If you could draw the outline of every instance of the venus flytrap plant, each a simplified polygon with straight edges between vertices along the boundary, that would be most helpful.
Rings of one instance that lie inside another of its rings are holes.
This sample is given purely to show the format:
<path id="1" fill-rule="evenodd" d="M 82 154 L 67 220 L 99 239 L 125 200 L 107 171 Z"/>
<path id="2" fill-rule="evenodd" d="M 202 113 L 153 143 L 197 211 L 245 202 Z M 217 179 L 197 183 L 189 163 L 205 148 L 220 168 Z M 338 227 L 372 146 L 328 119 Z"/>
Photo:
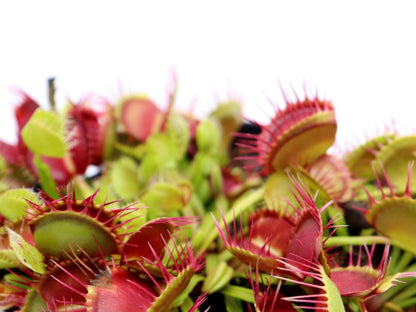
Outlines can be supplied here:
<path id="1" fill-rule="evenodd" d="M 82 311 L 166 311 L 174 302 L 177 297 L 182 294 L 195 272 L 201 269 L 201 257 L 194 258 L 189 245 L 177 241 L 174 248 L 179 252 L 179 258 L 173 258 L 173 251 L 168 249 L 174 264 L 175 273 L 166 267 L 158 255 L 154 252 L 155 261 L 146 258 L 149 265 L 153 265 L 161 271 L 161 277 L 152 275 L 139 261 L 145 276 L 142 276 L 117 263 L 113 257 L 109 262 L 103 257 L 96 259 L 92 259 L 85 253 L 89 260 L 82 260 L 79 255 L 69 256 L 72 262 L 68 267 L 55 263 L 60 273 L 54 272 L 49 281 L 54 285 L 54 289 L 46 288 L 45 285 L 40 287 L 42 291 L 57 292 L 60 283 L 61 294 L 43 294 L 44 298 L 50 298 L 46 305 L 53 311 L 60 309 L 74 310 Z M 199 297 L 191 309 L 197 308 L 202 302 Z M 73 293 L 73 297 L 64 297 L 71 293 Z"/>
<path id="2" fill-rule="evenodd" d="M 15 115 L 18 128 L 18 141 L 15 147 L 2 143 L 0 153 L 10 166 L 24 168 L 36 179 L 42 184 L 43 189 L 55 197 L 60 196 L 56 191 L 56 187 L 63 188 L 76 174 L 84 174 L 88 165 L 92 164 L 96 165 L 101 163 L 105 152 L 108 157 L 108 144 L 105 149 L 105 140 L 111 141 L 110 130 L 111 121 L 105 113 L 99 113 L 87 107 L 87 103 L 71 104 L 63 117 L 56 112 L 43 109 L 32 99 L 28 95 L 24 95 L 23 100 L 16 108 Z"/>
<path id="3" fill-rule="evenodd" d="M 116 221 L 124 214 L 129 214 L 132 208 L 114 209 L 107 209 L 105 204 L 97 206 L 93 204 L 94 195 L 80 201 L 70 191 L 63 197 L 54 201 L 43 193 L 44 206 L 28 202 L 31 207 L 28 211 L 29 221 L 33 234 L 32 245 L 12 230 L 7 230 L 12 247 L 20 261 L 24 262 L 26 267 L 32 271 L 26 284 L 27 291 L 20 288 L 10 294 L 9 301 L 14 295 L 22 299 L 23 309 L 29 311 L 60 311 L 64 309 L 72 311 L 131 311 L 132 307 L 138 311 L 165 311 L 173 304 L 181 304 L 187 297 L 182 298 L 180 303 L 175 300 L 186 291 L 189 295 L 195 285 L 188 289 L 194 275 L 203 268 L 204 257 L 193 254 L 192 246 L 184 235 L 175 234 L 177 229 L 195 221 L 191 218 L 160 219 L 151 221 L 131 233 L 120 233 L 119 228 L 125 227 L 131 220 L 120 222 Z M 56 234 L 56 238 L 38 234 L 44 231 L 46 227 L 54 227 L 58 224 L 62 231 L 50 230 Z M 203 302 L 202 297 L 197 299 L 193 309 Z M 43 228 L 38 224 L 44 222 Z M 122 237 L 129 237 L 125 241 Z M 167 260 L 162 259 L 167 255 Z"/>
<path id="4" fill-rule="evenodd" d="M 183 244 L 178 241 L 174 248 L 179 254 L 179 258 L 174 258 L 173 251 L 166 246 L 173 262 L 173 267 L 177 275 L 172 274 L 164 265 L 161 258 L 152 250 L 155 261 L 145 260 L 151 265 L 155 265 L 160 271 L 162 276 L 161 280 L 152 275 L 139 261 L 138 263 L 149 279 L 140 279 L 113 263 L 112 268 L 107 267 L 105 271 L 98 278 L 103 280 L 103 284 L 98 281 L 87 286 L 86 303 L 87 307 L 91 307 L 90 311 L 131 311 L 131 309 L 135 309 L 139 311 L 164 311 L 169 309 L 174 302 L 175 298 L 179 296 L 185 289 L 195 272 L 201 269 L 201 257 L 194 258 L 192 252 L 191 248 L 186 241 Z M 106 274 L 111 274 L 111 279 L 106 278 Z M 109 301 L 111 301 L 103 306 L 102 303 Z"/>
<path id="5" fill-rule="evenodd" d="M 267 125 L 254 124 L 253 134 L 245 133 L 240 103 L 232 100 L 223 102 L 205 118 L 197 118 L 189 112 L 182 113 L 174 107 L 177 86 L 175 78 L 165 108 L 145 95 L 124 95 L 114 106 L 101 97 L 90 95 L 76 103 L 70 102 L 62 111 L 55 105 L 43 110 L 24 92 L 15 113 L 18 130 L 18 145 L 0 143 L 0 267 L 5 274 L 0 285 L 0 307 L 31 311 L 158 311 L 163 312 L 208 311 L 367 311 L 371 312 L 404 311 L 415 303 L 415 252 L 413 248 L 412 188 L 409 182 L 415 171 L 407 167 L 414 158 L 414 136 L 387 133 L 371 140 L 343 156 L 335 156 L 330 149 L 335 140 L 337 122 L 332 102 L 313 96 L 291 100 L 285 94 L 286 108 L 278 109 Z M 354 207 L 366 229 L 352 230 L 346 225 L 358 226 L 347 214 L 347 207 Z M 96 175 L 86 174 L 91 165 L 95 167 Z M 392 251 L 386 246 L 379 255 L 379 247 L 392 244 Z M 346 263 L 339 261 L 344 257 L 350 260 Z M 45 151 L 44 145 L 53 146 Z"/>
<path id="6" fill-rule="evenodd" d="M 130 221 L 129 219 L 120 223 L 120 218 L 124 215 L 129 214 L 130 210 L 138 208 L 128 207 L 117 209 L 105 209 L 112 202 L 99 205 L 95 205 L 94 202 L 95 193 L 82 201 L 77 200 L 73 191 L 68 187 L 67 195 L 55 200 L 42 193 L 42 199 L 44 203 L 42 206 L 35 203 L 29 202 L 30 208 L 28 220 L 33 236 L 35 244 L 41 251 L 49 256 L 61 258 L 73 247 L 77 246 L 92 256 L 98 256 L 100 251 L 105 255 L 109 255 L 118 251 L 124 237 L 118 233 L 118 229 L 127 225 Z M 50 233 L 57 233 L 51 237 Z"/>
<path id="7" fill-rule="evenodd" d="M 221 155 L 220 153 L 221 131 L 215 120 L 211 119 L 205 119 L 199 123 L 196 129 L 196 135 L 197 153 L 195 154 L 191 165 L 189 174 L 194 187 L 202 202 L 207 204 L 213 199 L 215 199 L 222 191 Z"/>
<path id="8" fill-rule="evenodd" d="M 318 196 L 317 205 L 323 205 L 330 201 L 334 202 L 325 211 L 322 217 L 327 224 L 333 217 L 337 216 L 337 225 L 346 225 L 339 203 L 349 201 L 353 196 L 352 178 L 348 168 L 341 159 L 327 154 L 327 149 L 334 143 L 337 126 L 334 109 L 330 101 L 320 100 L 317 96 L 310 98 L 306 96 L 303 101 L 296 96 L 296 101 L 290 101 L 285 94 L 286 108 L 278 110 L 267 126 L 260 126 L 261 132 L 256 135 L 242 134 L 237 136 L 242 139 L 239 144 L 250 152 L 254 152 L 254 155 L 243 156 L 238 158 L 248 161 L 253 161 L 256 163 L 245 167 L 258 167 L 266 178 L 266 186 L 265 199 L 270 209 L 286 209 L 287 205 L 284 201 L 293 197 L 288 190 L 288 187 L 280 187 L 281 183 L 290 183 L 287 178 L 287 171 L 301 176 L 309 191 Z M 346 230 L 340 228 L 339 234 L 347 235 Z M 297 201 L 292 201 L 293 205 Z"/>
<path id="9" fill-rule="evenodd" d="M 366 300 L 374 296 L 385 292 L 392 287 L 401 282 L 401 279 L 408 277 L 416 277 L 416 272 L 401 272 L 387 276 L 388 268 L 390 263 L 389 258 L 389 245 L 385 246 L 381 258 L 377 267 L 374 267 L 372 261 L 374 257 L 375 249 L 375 244 L 373 244 L 370 250 L 366 245 L 360 246 L 357 256 L 353 256 L 352 247 L 351 249 L 347 266 L 340 267 L 336 262 L 332 262 L 330 277 L 339 290 L 341 295 L 345 298 L 347 302 L 356 299 L 362 307 L 363 311 L 367 311 L 366 304 Z M 367 258 L 365 265 L 362 258 Z M 365 257 L 363 255 L 363 248 L 365 252 Z"/>
<path id="10" fill-rule="evenodd" d="M 271 209 L 279 211 L 293 211 L 293 206 L 300 210 L 300 206 L 292 192 L 290 186 L 292 184 L 290 175 L 297 175 L 302 181 L 309 193 L 314 195 L 314 200 L 316 204 L 322 206 L 326 205 L 327 207 L 321 215 L 322 223 L 326 224 L 334 218 L 339 226 L 336 235 L 348 235 L 344 227 L 346 223 L 344 219 L 340 204 L 336 199 L 342 198 L 333 194 L 338 193 L 339 196 L 350 196 L 351 190 L 348 185 L 349 181 L 349 177 L 346 171 L 335 171 L 332 163 L 324 161 L 331 157 L 325 155 L 312 162 L 309 167 L 296 166 L 290 167 L 285 170 L 277 170 L 266 179 L 265 186 L 265 194 L 264 198 L 267 205 Z M 315 168 L 315 163 L 325 163 L 322 168 Z M 332 182 L 339 189 L 335 190 L 331 185 Z M 323 179 L 318 176 L 324 176 L 329 178 Z M 285 184 L 285 188 L 280 186 Z M 345 179 L 348 182 L 344 183 Z M 312 174 L 307 171 L 310 170 Z M 332 178 L 328 177 L 335 176 Z"/>
<path id="11" fill-rule="evenodd" d="M 289 259 L 298 258 L 304 259 L 308 262 L 318 258 L 322 251 L 323 245 L 323 232 L 322 221 L 320 217 L 321 213 L 325 210 L 326 206 L 320 209 L 316 205 L 311 196 L 300 182 L 292 179 L 295 190 L 293 194 L 301 208 L 300 210 L 293 206 L 294 214 L 288 211 L 280 212 L 264 209 L 259 210 L 250 216 L 246 222 L 243 221 L 242 214 L 240 214 L 240 220 L 233 219 L 232 230 L 229 229 L 226 221 L 224 215 L 222 215 L 225 231 L 220 225 L 214 216 L 214 220 L 221 238 L 224 242 L 227 249 L 241 261 L 247 264 L 258 267 L 261 272 L 279 274 L 279 258 L 285 258 Z M 249 229 L 246 231 L 244 225 L 246 223 Z M 329 223 L 326 227 L 330 227 L 333 223 Z M 303 275 L 296 278 L 304 279 Z"/>

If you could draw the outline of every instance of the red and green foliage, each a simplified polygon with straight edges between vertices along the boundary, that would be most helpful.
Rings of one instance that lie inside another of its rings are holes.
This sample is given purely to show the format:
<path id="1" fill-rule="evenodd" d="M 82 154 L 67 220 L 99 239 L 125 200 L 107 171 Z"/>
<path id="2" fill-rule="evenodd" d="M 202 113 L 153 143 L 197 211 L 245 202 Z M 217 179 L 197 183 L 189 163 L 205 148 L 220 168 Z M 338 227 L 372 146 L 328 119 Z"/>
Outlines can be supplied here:
<path id="1" fill-rule="evenodd" d="M 15 145 L 0 141 L 0 309 L 24 311 L 89 311 L 93 312 L 132 311 L 174 312 L 193 311 L 273 312 L 294 311 L 414 311 L 416 303 L 416 189 L 411 182 L 415 179 L 416 135 L 385 132 L 355 148 L 338 153 L 334 152 L 337 124 L 334 104 L 317 96 L 296 97 L 294 102 L 286 96 L 286 106 L 275 113 L 265 125 L 246 119 L 238 102 L 232 99 L 219 103 L 216 109 L 203 118 L 175 109 L 175 87 L 166 103 L 157 103 L 145 95 L 127 94 L 114 103 L 97 96 L 88 96 L 78 102 L 71 102 L 57 109 L 53 103 L 46 109 L 25 93 L 21 92 L 21 102 L 16 105 L 15 116 L 18 131 Z"/>

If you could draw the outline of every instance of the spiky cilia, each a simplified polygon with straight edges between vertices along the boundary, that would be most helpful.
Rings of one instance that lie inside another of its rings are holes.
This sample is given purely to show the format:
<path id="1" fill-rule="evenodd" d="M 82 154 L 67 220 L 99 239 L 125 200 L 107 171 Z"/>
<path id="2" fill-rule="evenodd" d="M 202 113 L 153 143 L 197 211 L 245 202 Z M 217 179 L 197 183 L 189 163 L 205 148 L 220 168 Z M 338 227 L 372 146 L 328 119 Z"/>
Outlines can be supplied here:
<path id="1" fill-rule="evenodd" d="M 110 202 L 98 205 L 93 202 L 98 190 L 88 197 L 82 200 L 77 200 L 74 192 L 68 185 L 67 194 L 58 199 L 53 199 L 41 191 L 41 199 L 45 204 L 41 205 L 32 202 L 28 202 L 30 209 L 28 209 L 29 219 L 29 224 L 33 234 L 34 241 L 38 249 L 49 256 L 61 258 L 73 248 L 77 247 L 85 251 L 91 256 L 99 256 L 99 247 L 104 255 L 108 255 L 119 252 L 121 246 L 123 241 L 123 235 L 118 233 L 119 229 L 127 226 L 133 219 L 127 219 L 122 222 L 123 217 L 127 216 L 133 211 L 139 209 L 131 206 L 115 209 L 109 209 L 108 206 L 115 202 Z"/>
<path id="2" fill-rule="evenodd" d="M 388 177 L 382 165 L 381 166 L 384 180 L 390 193 L 390 196 L 385 193 L 381 180 L 375 172 L 375 176 L 379 190 L 381 194 L 381 199 L 377 200 L 367 191 L 368 198 L 370 209 L 364 211 L 366 219 L 374 228 L 378 232 L 390 238 L 393 245 L 396 245 L 406 250 L 416 253 L 416 247 L 414 243 L 414 238 L 416 235 L 416 227 L 413 225 L 416 220 L 416 200 L 412 197 L 411 188 L 411 182 L 413 163 L 410 163 L 408 167 L 408 175 L 406 187 L 402 195 L 398 195 L 399 190 L 395 190 Z"/>
<path id="3" fill-rule="evenodd" d="M 239 145 L 247 149 L 247 152 L 254 152 L 254 155 L 242 156 L 238 158 L 244 160 L 250 161 L 245 167 L 261 168 L 261 172 L 266 175 L 273 173 L 275 170 L 285 168 L 294 164 L 307 164 L 325 153 L 335 140 L 337 125 L 335 118 L 334 109 L 330 101 L 321 100 L 317 97 L 311 98 L 307 97 L 303 100 L 298 99 L 294 103 L 286 99 L 286 108 L 277 112 L 268 125 L 265 126 L 259 125 L 262 129 L 261 133 L 257 135 L 247 134 L 236 134 L 242 139 Z"/>
<path id="4" fill-rule="evenodd" d="M 67 276 L 62 275 L 53 279 L 74 293 L 76 297 L 81 297 L 79 305 L 85 307 L 85 311 L 97 312 L 152 311 L 157 312 L 168 311 L 177 297 L 183 293 L 195 273 L 203 268 L 203 257 L 194 255 L 192 248 L 186 238 L 177 234 L 170 234 L 170 242 L 174 243 L 171 248 L 166 240 L 165 244 L 167 259 L 162 259 L 149 244 L 155 261 L 146 259 L 147 265 L 156 267 L 161 274 L 157 276 L 150 273 L 142 263 L 138 261 L 138 265 L 142 270 L 138 271 L 116 261 L 114 257 L 108 260 L 103 256 L 93 259 L 83 252 L 83 256 L 87 256 L 88 262 L 78 255 L 69 256 L 76 268 L 81 269 L 87 278 L 77 276 L 74 271 L 63 267 L 59 263 L 55 263 Z M 52 303 L 53 306 L 70 309 L 73 305 L 74 298 L 63 298 L 55 297 Z M 203 295 L 196 299 L 191 311 L 196 309 L 204 302 Z"/>
<path id="5" fill-rule="evenodd" d="M 240 228 L 238 228 L 236 219 L 234 217 L 233 228 L 234 235 L 232 235 L 223 216 L 225 231 L 222 230 L 218 222 L 214 216 L 214 221 L 221 237 L 224 242 L 227 249 L 234 255 L 243 262 L 257 267 L 263 272 L 267 273 L 274 272 L 278 272 L 280 258 L 292 259 L 296 259 L 298 264 L 302 267 L 300 259 L 304 259 L 308 262 L 318 258 L 322 251 L 323 247 L 323 231 L 332 226 L 332 221 L 323 228 L 320 215 L 327 207 L 326 205 L 319 209 L 303 184 L 291 177 L 295 190 L 297 190 L 292 192 L 301 208 L 292 207 L 294 214 L 277 212 L 272 210 L 259 210 L 248 218 L 248 232 L 244 231 L 243 224 L 242 215 L 240 215 Z M 296 277 L 303 279 L 303 274 Z M 291 272 L 285 271 L 284 273 L 292 274 Z"/>

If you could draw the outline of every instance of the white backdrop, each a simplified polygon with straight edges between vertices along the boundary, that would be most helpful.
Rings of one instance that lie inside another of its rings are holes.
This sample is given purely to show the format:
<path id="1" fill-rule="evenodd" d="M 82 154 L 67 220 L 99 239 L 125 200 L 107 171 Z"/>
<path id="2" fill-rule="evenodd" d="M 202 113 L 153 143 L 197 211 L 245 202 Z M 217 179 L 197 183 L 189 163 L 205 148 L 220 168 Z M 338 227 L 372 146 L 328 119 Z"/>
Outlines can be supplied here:
<path id="1" fill-rule="evenodd" d="M 172 69 L 177 72 L 179 83 L 178 106 L 185 108 L 196 102 L 197 111 L 203 114 L 211 108 L 216 99 L 226 99 L 230 93 L 243 99 L 244 113 L 259 120 L 267 120 L 273 110 L 266 100 L 268 96 L 279 104 L 283 103 L 278 82 L 288 89 L 303 90 L 303 85 L 333 102 L 339 122 L 338 143 L 356 142 L 366 134 L 374 134 L 394 119 L 400 129 L 412 129 L 414 124 L 416 56 L 416 22 L 414 1 L 145 1 L 15 1 L 0 2 L 0 137 L 10 141 L 15 135 L 11 111 L 17 97 L 10 87 L 19 87 L 43 104 L 47 104 L 46 80 L 52 76 L 56 77 L 58 103 L 63 104 L 68 96 L 75 101 L 91 90 L 115 101 L 121 93 L 145 92 L 161 104 L 165 104 L 166 90 Z"/>

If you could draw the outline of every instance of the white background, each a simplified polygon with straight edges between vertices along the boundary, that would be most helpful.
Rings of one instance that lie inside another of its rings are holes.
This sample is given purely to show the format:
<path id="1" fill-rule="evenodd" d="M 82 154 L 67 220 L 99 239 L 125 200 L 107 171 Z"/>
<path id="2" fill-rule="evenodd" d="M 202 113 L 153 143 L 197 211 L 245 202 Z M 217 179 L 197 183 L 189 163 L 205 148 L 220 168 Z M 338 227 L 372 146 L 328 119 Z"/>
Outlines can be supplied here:
<path id="1" fill-rule="evenodd" d="M 225 100 L 230 94 L 241 98 L 246 116 L 263 121 L 270 117 L 273 110 L 266 97 L 283 106 L 279 82 L 290 92 L 291 86 L 301 94 L 303 87 L 333 101 L 339 124 L 337 141 L 339 145 L 349 145 L 363 140 L 364 136 L 378 133 L 394 119 L 399 129 L 413 129 L 416 85 L 416 11 L 414 1 L 142 1 L 15 1 L 1 1 L 0 9 L 0 136 L 11 142 L 15 136 L 12 114 L 16 96 L 10 87 L 19 87 L 46 106 L 47 102 L 46 80 L 52 76 L 56 77 L 58 103 L 62 105 L 68 97 L 75 101 L 85 94 L 92 91 L 116 101 L 119 96 L 130 92 L 146 92 L 162 106 L 166 103 L 166 91 L 172 70 L 176 71 L 179 83 L 178 106 L 186 109 L 196 103 L 197 112 L 203 114 L 213 107 L 216 99 Z"/>

